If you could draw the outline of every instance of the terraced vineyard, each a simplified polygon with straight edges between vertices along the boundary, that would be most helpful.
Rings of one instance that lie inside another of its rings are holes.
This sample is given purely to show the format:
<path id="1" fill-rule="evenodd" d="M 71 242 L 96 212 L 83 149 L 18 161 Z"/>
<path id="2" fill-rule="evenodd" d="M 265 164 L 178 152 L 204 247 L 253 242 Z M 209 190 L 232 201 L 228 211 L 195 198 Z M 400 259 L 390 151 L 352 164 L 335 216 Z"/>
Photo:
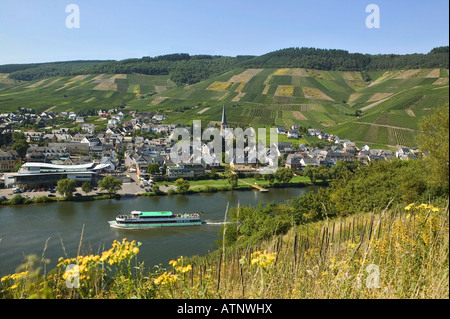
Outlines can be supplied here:
<path id="1" fill-rule="evenodd" d="M 130 103 L 136 107 L 142 107 L 166 113 L 169 122 L 188 124 L 194 119 L 200 119 L 205 122 L 220 123 L 222 104 L 227 105 L 227 121 L 232 125 L 260 127 L 277 126 L 289 127 L 295 123 L 307 127 L 321 128 L 330 133 L 356 141 L 360 144 L 367 144 L 393 147 L 402 146 L 415 146 L 419 119 L 431 113 L 434 107 L 448 102 L 448 83 L 449 73 L 447 69 L 427 69 L 365 72 L 370 76 L 370 81 L 364 81 L 361 72 L 348 72 L 301 69 L 268 69 L 237 69 L 194 85 L 176 88 Z M 183 112 L 178 112 L 179 106 L 188 106 Z M 355 117 L 358 110 L 362 113 Z"/>
<path id="2" fill-rule="evenodd" d="M 32 82 L 10 81 L 1 75 L 0 98 L 1 111 L 15 111 L 19 107 L 33 108 L 38 112 L 49 110 L 56 112 L 106 108 L 121 106 L 131 109 L 164 113 L 169 123 L 191 124 L 194 119 L 202 120 L 203 124 L 220 124 L 222 107 L 226 105 L 228 124 L 243 127 L 269 127 L 284 126 L 288 128 L 295 123 L 304 127 L 321 128 L 325 131 L 355 141 L 359 144 L 394 147 L 401 146 L 415 146 L 419 122 L 422 117 L 431 114 L 434 108 L 449 101 L 449 69 L 423 69 L 353 72 L 316 70 L 297 68 L 257 68 L 249 69 L 239 68 L 194 84 L 181 87 L 174 84 L 167 75 L 109 74 L 83 75 L 68 77 L 49 78 Z"/>
<path id="3" fill-rule="evenodd" d="M 50 110 L 54 112 L 69 111 L 77 111 L 85 109 L 109 109 L 123 105 L 133 100 L 149 95 L 164 91 L 176 85 L 166 76 L 152 76 L 117 74 L 101 74 L 99 75 L 82 75 L 67 77 L 48 78 L 31 82 L 15 81 L 17 83 L 6 85 L 0 88 L 0 110 L 3 112 L 16 111 L 18 107 L 29 108 L 33 108 L 36 112 L 40 112 Z"/>

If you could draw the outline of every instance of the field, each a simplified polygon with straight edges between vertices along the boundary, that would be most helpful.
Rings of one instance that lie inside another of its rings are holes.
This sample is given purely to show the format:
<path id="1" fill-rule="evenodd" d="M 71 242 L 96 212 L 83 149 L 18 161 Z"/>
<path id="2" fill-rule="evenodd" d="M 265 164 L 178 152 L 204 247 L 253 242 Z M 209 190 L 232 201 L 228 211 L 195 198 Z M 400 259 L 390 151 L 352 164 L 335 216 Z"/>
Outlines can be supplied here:
<path id="1" fill-rule="evenodd" d="M 167 76 L 152 76 L 117 74 L 118 75 L 106 74 L 99 75 L 83 75 L 77 76 L 52 78 L 31 82 L 25 82 L 15 81 L 14 85 L 10 83 L 0 86 L 0 108 L 1 112 L 16 111 L 18 107 L 27 108 L 33 108 L 36 112 L 40 112 L 50 109 L 56 113 L 63 111 L 76 111 L 86 109 L 109 109 L 123 105 L 124 106 L 129 102 L 142 96 L 149 94 L 155 94 L 166 90 L 175 86 Z"/>
<path id="2" fill-rule="evenodd" d="M 376 145 L 382 147 L 417 146 L 418 123 L 422 117 L 432 114 L 434 108 L 449 101 L 449 73 L 447 69 L 433 69 L 368 71 L 371 80 L 364 81 L 360 72 L 323 71 L 297 68 L 291 69 L 283 68 L 245 69 L 239 68 L 192 85 L 176 86 L 168 76 L 129 75 L 121 74 L 101 74 L 51 78 L 30 82 L 10 81 L 5 74 L 0 76 L 0 112 L 16 111 L 18 107 L 34 108 L 37 113 L 50 109 L 55 112 L 89 109 L 108 109 L 122 105 L 129 109 L 164 113 L 168 123 L 191 124 L 194 119 L 201 120 L 203 125 L 220 124 L 222 107 L 226 105 L 227 121 L 230 126 L 247 127 L 269 127 L 284 126 L 288 128 L 295 123 L 307 128 L 320 128 L 329 133 L 336 134 L 342 139 L 349 139 L 361 144 Z"/>

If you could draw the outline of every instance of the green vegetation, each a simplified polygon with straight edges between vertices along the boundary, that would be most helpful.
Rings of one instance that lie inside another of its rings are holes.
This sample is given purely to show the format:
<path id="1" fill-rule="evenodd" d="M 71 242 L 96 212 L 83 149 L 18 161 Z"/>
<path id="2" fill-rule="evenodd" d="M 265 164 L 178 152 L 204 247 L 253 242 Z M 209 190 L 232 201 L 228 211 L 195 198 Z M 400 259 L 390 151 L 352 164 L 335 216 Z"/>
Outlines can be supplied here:
<path id="1" fill-rule="evenodd" d="M 57 186 L 57 190 L 62 196 L 66 198 L 70 198 L 73 196 L 73 192 L 75 192 L 76 188 L 76 183 L 73 179 L 67 178 L 66 179 L 62 179 L 58 181 Z"/>
<path id="2" fill-rule="evenodd" d="M 177 192 L 180 194 L 184 194 L 189 191 L 190 186 L 190 182 L 181 178 L 176 180 L 175 184 L 177 188 Z"/>
<path id="3" fill-rule="evenodd" d="M 111 199 L 113 196 L 118 191 L 122 189 L 122 181 L 118 179 L 113 176 L 107 176 L 100 181 L 99 180 L 98 185 L 102 191 L 103 190 L 107 191 Z"/>
<path id="4" fill-rule="evenodd" d="M 76 70 L 85 68 L 106 61 L 69 61 L 67 62 L 54 62 L 46 63 L 24 64 L 18 64 L 0 65 L 0 73 L 10 73 L 9 78 L 24 81 L 29 81 L 56 76 L 69 75 L 76 71 Z"/>
<path id="5" fill-rule="evenodd" d="M 427 162 L 427 168 L 429 168 L 430 182 L 437 187 L 441 187 L 448 192 L 449 186 L 449 182 L 448 178 L 449 174 L 449 103 L 438 108 L 434 114 L 428 117 L 424 118 L 420 124 L 420 127 L 423 132 L 420 137 L 420 148 L 430 154 L 425 159 Z"/>
<path id="6" fill-rule="evenodd" d="M 90 182 L 85 182 L 83 183 L 81 188 L 83 192 L 87 195 L 88 193 L 92 191 L 92 186 Z"/>

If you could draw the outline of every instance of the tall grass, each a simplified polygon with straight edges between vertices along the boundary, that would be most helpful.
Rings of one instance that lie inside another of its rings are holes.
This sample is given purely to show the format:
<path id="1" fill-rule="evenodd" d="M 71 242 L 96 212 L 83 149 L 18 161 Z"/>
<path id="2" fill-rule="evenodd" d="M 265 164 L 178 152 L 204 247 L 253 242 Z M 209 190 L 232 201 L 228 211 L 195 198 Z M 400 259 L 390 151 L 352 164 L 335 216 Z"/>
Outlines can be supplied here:
<path id="1" fill-rule="evenodd" d="M 112 248 L 97 255 L 90 255 L 61 259 L 58 267 L 47 274 L 41 275 L 36 266 L 45 260 L 30 259 L 13 274 L 1 278 L 0 297 L 7 298 L 223 298 L 281 298 L 285 299 L 312 298 L 449 298 L 449 234 L 448 207 L 437 208 L 427 204 L 416 205 L 412 204 L 404 208 L 386 210 L 379 213 L 362 214 L 294 227 L 284 236 L 276 236 L 255 246 L 237 247 L 224 247 L 204 257 L 182 257 L 171 261 L 167 267 L 160 265 L 149 269 L 137 261 L 139 243 L 125 241 L 114 242 Z M 64 268 L 69 264 L 78 264 L 79 288 L 67 288 L 67 278 L 74 274 Z"/>

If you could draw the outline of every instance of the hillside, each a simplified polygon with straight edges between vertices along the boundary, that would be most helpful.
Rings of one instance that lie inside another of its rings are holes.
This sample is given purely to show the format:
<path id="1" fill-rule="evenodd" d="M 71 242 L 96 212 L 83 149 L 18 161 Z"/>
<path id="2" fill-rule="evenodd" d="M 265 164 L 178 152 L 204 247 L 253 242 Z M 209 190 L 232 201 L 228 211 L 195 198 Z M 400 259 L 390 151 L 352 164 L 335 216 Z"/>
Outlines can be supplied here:
<path id="1" fill-rule="evenodd" d="M 294 122 L 305 127 L 321 128 L 330 133 L 362 143 L 394 147 L 399 146 L 416 146 L 417 124 L 422 116 L 431 114 L 434 107 L 448 102 L 449 73 L 447 68 L 379 71 L 330 71 L 294 68 L 278 69 L 268 68 L 266 69 L 237 69 L 193 85 L 173 88 L 152 96 L 130 102 L 131 107 L 142 108 L 165 113 L 169 122 L 188 124 L 194 119 L 199 119 L 207 123 L 220 121 L 222 105 L 227 105 L 227 120 L 230 125 L 261 127 L 291 126 Z M 370 80 L 365 82 L 362 76 L 369 76 Z"/>
<path id="2" fill-rule="evenodd" d="M 0 112 L 16 111 L 19 107 L 32 108 L 37 112 L 52 110 L 52 112 L 109 109 L 116 107 L 164 113 L 169 123 L 190 124 L 193 119 L 201 119 L 204 125 L 220 123 L 222 106 L 227 105 L 227 119 L 230 125 L 245 127 L 272 127 L 299 124 L 304 127 L 320 128 L 341 138 L 377 147 L 416 146 L 417 124 L 423 116 L 431 114 L 434 108 L 449 101 L 448 46 L 434 49 L 427 54 L 393 55 L 366 55 L 339 50 L 328 50 L 301 48 L 284 49 L 259 56 L 242 56 L 232 57 L 180 54 L 115 61 L 78 61 L 20 65 L 0 65 Z"/>
<path id="3" fill-rule="evenodd" d="M 155 94 L 176 86 L 167 76 L 149 76 L 125 74 L 91 74 L 86 75 L 55 77 L 47 78 L 30 82 L 14 81 L 3 77 L 4 81 L 8 80 L 13 82 L 0 89 L 0 110 L 3 112 L 16 111 L 18 107 L 31 108 L 37 112 L 50 111 L 57 113 L 64 111 L 72 111 L 108 109 L 125 105 L 129 102 L 142 96 Z"/>

